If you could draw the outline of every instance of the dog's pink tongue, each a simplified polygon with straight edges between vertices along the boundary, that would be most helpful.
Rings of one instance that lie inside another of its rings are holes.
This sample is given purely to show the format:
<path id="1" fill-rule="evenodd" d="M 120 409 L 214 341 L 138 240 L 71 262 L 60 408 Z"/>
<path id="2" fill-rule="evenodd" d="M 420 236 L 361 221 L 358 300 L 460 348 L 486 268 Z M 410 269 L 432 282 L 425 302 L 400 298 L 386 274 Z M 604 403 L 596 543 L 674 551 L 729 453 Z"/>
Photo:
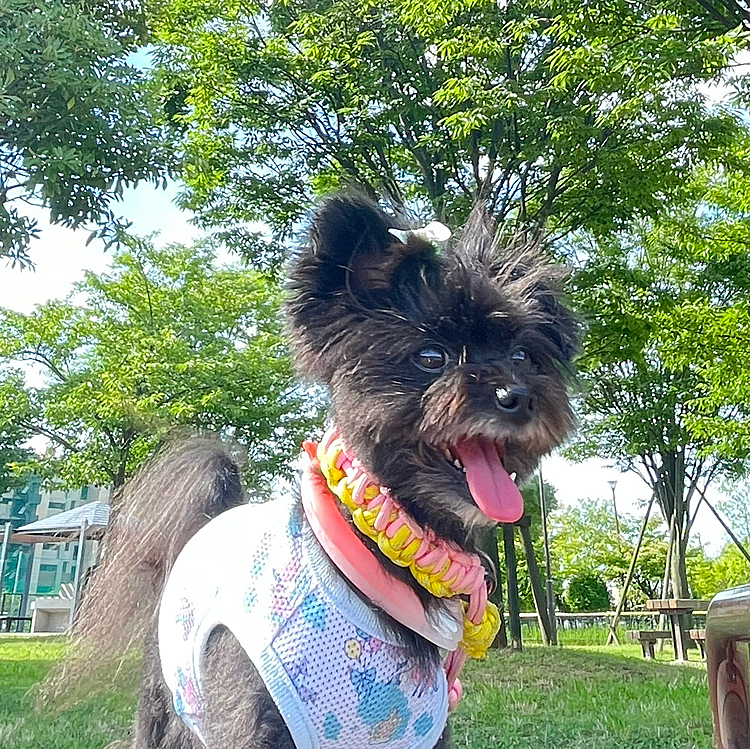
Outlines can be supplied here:
<path id="1" fill-rule="evenodd" d="M 477 439 L 465 440 L 455 447 L 455 451 L 464 467 L 467 483 L 473 499 L 484 515 L 493 520 L 503 523 L 514 523 L 522 517 L 524 507 L 523 500 L 519 490 L 504 468 L 493 443 Z"/>

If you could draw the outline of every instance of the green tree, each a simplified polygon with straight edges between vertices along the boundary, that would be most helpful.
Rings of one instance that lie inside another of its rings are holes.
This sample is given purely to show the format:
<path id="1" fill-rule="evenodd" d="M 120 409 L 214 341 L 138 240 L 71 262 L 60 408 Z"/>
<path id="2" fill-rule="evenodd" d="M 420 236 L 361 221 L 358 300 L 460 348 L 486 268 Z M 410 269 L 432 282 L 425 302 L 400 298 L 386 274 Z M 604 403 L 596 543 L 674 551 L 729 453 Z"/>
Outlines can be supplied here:
<path id="1" fill-rule="evenodd" d="M 614 516 L 610 512 L 607 500 L 582 500 L 577 506 L 560 508 L 551 518 L 551 547 L 555 576 L 565 589 L 575 580 L 594 576 L 609 584 L 622 588 L 637 540 L 642 519 L 623 515 L 620 519 L 620 534 L 617 533 Z M 633 582 L 634 588 L 628 593 L 628 603 L 635 604 L 645 599 L 658 597 L 665 564 L 667 548 L 664 525 L 660 520 L 652 518 L 649 522 L 635 568 Z"/>
<path id="2" fill-rule="evenodd" d="M 723 516 L 729 526 L 744 545 L 750 544 L 750 483 L 746 479 L 736 481 L 728 481 L 721 487 L 724 497 L 716 503 L 716 508 Z"/>
<path id="3" fill-rule="evenodd" d="M 524 501 L 524 514 L 529 516 L 531 521 L 530 525 L 532 538 L 536 541 L 541 538 L 542 530 L 542 518 L 539 488 L 538 474 L 534 473 L 522 487 L 521 491 Z M 545 502 L 548 515 L 558 508 L 558 502 L 555 487 L 544 479 L 544 488 Z"/>
<path id="4" fill-rule="evenodd" d="M 525 483 L 520 490 L 524 500 L 524 514 L 530 518 L 530 532 L 534 554 L 541 577 L 544 579 L 545 569 L 542 537 L 541 508 L 539 493 L 538 475 L 534 474 Z M 518 584 L 520 604 L 523 611 L 534 611 L 535 607 L 525 552 L 519 530 L 514 534 L 514 541 L 517 563 Z M 494 532 L 498 554 L 498 572 L 501 582 L 501 588 L 505 590 L 504 580 L 507 573 L 505 564 L 503 538 L 502 530 L 499 528 Z M 545 498 L 548 514 L 558 507 L 554 485 L 544 481 Z"/>
<path id="5" fill-rule="evenodd" d="M 685 278 L 685 283 L 694 283 L 698 274 L 703 276 L 698 292 L 680 294 L 676 304 L 660 313 L 657 323 L 668 327 L 669 335 L 665 337 L 662 348 L 664 363 L 674 371 L 690 371 L 698 384 L 691 395 L 691 406 L 685 417 L 685 425 L 696 443 L 710 447 L 712 452 L 728 460 L 745 458 L 750 437 L 750 200 L 750 175 L 737 169 L 697 175 L 694 200 L 660 225 L 659 244 L 670 247 L 671 255 L 682 254 L 681 264 L 693 275 Z M 750 149 L 750 145 L 744 143 L 737 156 L 743 160 Z"/>
<path id="6" fill-rule="evenodd" d="M 604 238 L 576 243 L 577 269 L 572 282 L 573 295 L 589 326 L 579 366 L 586 397 L 582 400 L 580 437 L 569 453 L 576 458 L 595 456 L 615 461 L 621 469 L 637 471 L 655 495 L 664 518 L 674 525 L 671 579 L 674 595 L 685 598 L 689 593 L 685 564 L 690 534 L 703 493 L 712 481 L 742 472 L 748 454 L 741 436 L 748 427 L 748 401 L 742 401 L 740 390 L 723 390 L 721 335 L 734 340 L 736 330 L 731 323 L 732 312 L 747 303 L 750 280 L 749 224 L 737 221 L 726 205 L 726 193 L 716 187 L 723 181 L 738 179 L 737 173 L 717 177 L 700 169 L 686 188 L 687 201 L 668 207 L 656 220 L 637 224 L 630 231 Z M 711 336 L 702 323 L 708 319 L 721 321 Z"/>
<path id="7" fill-rule="evenodd" d="M 718 592 L 750 582 L 750 564 L 733 543 L 727 543 L 716 557 L 708 557 L 702 548 L 691 550 L 688 556 L 687 567 L 691 588 L 697 598 L 709 600 Z"/>
<path id="8" fill-rule="evenodd" d="M 120 485 L 172 426 L 184 425 L 225 435 L 250 453 L 245 477 L 252 485 L 287 471 L 289 462 L 317 414 L 314 399 L 302 395 L 294 385 L 278 322 L 278 288 L 269 277 L 253 270 L 216 267 L 213 250 L 207 245 L 158 249 L 143 241 L 115 254 L 112 271 L 99 276 L 88 274 L 69 301 L 50 301 L 26 315 L 5 309 L 0 316 L 0 361 L 5 369 L 6 383 L 15 384 L 15 391 L 6 393 L 14 408 L 0 416 L 25 433 L 46 436 L 51 446 L 36 462 L 36 470 L 69 486 L 95 483 Z M 25 383 L 16 366 L 33 361 L 45 373 L 45 384 L 39 388 Z"/>
<path id="9" fill-rule="evenodd" d="M 127 2 L 93 3 L 76 0 L 0 0 L 0 222 L 0 256 L 25 265 L 31 262 L 27 252 L 30 239 L 38 234 L 37 222 L 22 211 L 24 203 L 49 208 L 50 222 L 72 227 L 92 223 L 103 237 L 112 240 L 119 229 L 112 203 L 126 187 L 144 180 L 157 182 L 164 177 L 167 152 L 161 145 L 160 129 L 150 114 L 139 72 L 127 62 L 127 56 L 145 40 L 145 23 L 138 5 Z"/>
<path id="10" fill-rule="evenodd" d="M 565 601 L 569 610 L 573 612 L 596 612 L 609 611 L 611 607 L 611 602 L 607 586 L 600 576 L 594 573 L 585 573 L 572 577 L 568 582 L 565 594 Z"/>
<path id="11" fill-rule="evenodd" d="M 16 466 L 27 464 L 32 456 L 32 451 L 24 448 L 15 444 L 13 438 L 6 434 L 4 430 L 0 430 L 0 496 L 9 490 L 23 485 L 25 481 L 26 473 L 19 476 L 16 472 Z"/>
<path id="12" fill-rule="evenodd" d="M 15 467 L 28 461 L 31 456 L 31 451 L 23 447 L 30 434 L 19 425 L 15 418 L 19 413 L 18 391 L 24 381 L 19 375 L 11 376 L 0 371 L 0 411 L 5 415 L 0 420 L 0 495 L 24 483 L 24 477 L 17 474 Z"/>
<path id="13" fill-rule="evenodd" d="M 403 211 L 434 215 L 457 225 L 475 200 L 482 199 L 498 220 L 536 229 L 546 226 L 558 236 L 582 226 L 602 233 L 624 225 L 635 215 L 652 215 L 684 183 L 696 160 L 719 156 L 738 124 L 728 112 L 708 107 L 696 84 L 717 78 L 739 43 L 731 35 L 702 24 L 704 9 L 686 2 L 584 3 L 562 0 L 542 6 L 529 0 L 457 0 L 448 3 L 431 0 L 296 0 L 247 4 L 205 0 L 160 3 L 152 23 L 158 52 L 155 70 L 164 108 L 181 140 L 184 155 L 185 205 L 197 211 L 206 226 L 223 226 L 250 219 L 267 221 L 280 233 L 289 232 L 317 193 L 351 184 Z"/>
<path id="14" fill-rule="evenodd" d="M 734 533 L 745 543 L 750 543 L 750 483 L 746 480 L 732 483 L 724 486 L 723 491 L 729 495 L 717 503 L 717 507 L 723 514 Z"/>
<path id="15" fill-rule="evenodd" d="M 744 31 L 750 30 L 750 6 L 743 0 L 694 0 L 694 4 L 700 7 L 703 11 L 703 25 L 708 28 L 731 30 L 737 29 Z"/>

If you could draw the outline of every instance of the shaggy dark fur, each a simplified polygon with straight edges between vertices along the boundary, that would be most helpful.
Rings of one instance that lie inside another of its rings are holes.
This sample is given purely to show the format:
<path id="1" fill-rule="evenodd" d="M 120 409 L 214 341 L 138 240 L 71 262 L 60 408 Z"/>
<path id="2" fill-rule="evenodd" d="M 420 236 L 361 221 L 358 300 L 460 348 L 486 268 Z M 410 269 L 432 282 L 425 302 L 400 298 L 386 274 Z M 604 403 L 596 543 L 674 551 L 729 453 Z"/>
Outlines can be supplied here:
<path id="1" fill-rule="evenodd" d="M 411 235 L 405 244 L 387 231 L 397 223 L 373 205 L 358 197 L 337 197 L 323 204 L 313 220 L 309 244 L 291 260 L 286 308 L 290 345 L 300 374 L 329 388 L 332 419 L 355 454 L 422 525 L 476 553 L 481 531 L 489 525 L 472 500 L 464 475 L 444 453 L 468 436 L 498 446 L 508 473 L 517 472 L 519 482 L 531 472 L 539 458 L 562 441 L 573 425 L 565 384 L 576 342 L 575 320 L 557 300 L 560 268 L 547 262 L 536 247 L 500 240 L 480 212 L 475 212 L 455 248 L 441 251 Z M 202 523 L 241 500 L 236 468 L 219 443 L 198 440 L 168 451 L 137 477 L 126 490 L 107 540 L 107 555 L 95 575 L 77 626 L 83 665 L 121 653 L 146 629 L 141 700 L 133 749 L 198 749 L 201 745 L 171 710 L 171 695 L 162 683 L 153 620 L 159 591 L 176 553 Z M 256 671 L 230 632 L 220 629 L 212 634 L 206 655 L 206 726 L 209 748 L 294 749 L 292 739 Z M 410 650 L 422 658 L 438 658 L 437 648 L 391 621 Z M 382 559 L 389 571 L 413 587 L 427 608 L 440 605 L 404 570 Z M 447 729 L 437 746 L 448 744 Z"/>
<path id="2" fill-rule="evenodd" d="M 572 315 L 558 303 L 554 290 L 562 274 L 560 267 L 545 262 L 536 246 L 502 245 L 479 212 L 475 212 L 456 249 L 437 254 L 433 246 L 412 236 L 406 245 L 387 232 L 393 220 L 359 199 L 333 200 L 322 209 L 314 222 L 310 246 L 298 255 L 290 269 L 287 311 L 293 357 L 301 376 L 326 383 L 330 392 L 332 418 L 355 453 L 418 521 L 467 550 L 477 552 L 477 527 L 488 523 L 473 503 L 463 473 L 446 460 L 444 449 L 469 435 L 504 445 L 506 469 L 523 479 L 533 470 L 539 457 L 561 443 L 573 424 L 564 381 L 576 346 L 576 329 Z M 497 407 L 496 388 L 526 388 L 534 409 L 524 417 L 502 413 Z M 447 354 L 447 366 L 439 373 L 425 372 L 413 364 L 420 351 L 435 347 Z M 440 604 L 415 583 L 409 572 L 380 557 L 389 571 L 413 586 L 427 607 Z M 512 359 L 520 350 L 525 353 L 522 361 Z"/>

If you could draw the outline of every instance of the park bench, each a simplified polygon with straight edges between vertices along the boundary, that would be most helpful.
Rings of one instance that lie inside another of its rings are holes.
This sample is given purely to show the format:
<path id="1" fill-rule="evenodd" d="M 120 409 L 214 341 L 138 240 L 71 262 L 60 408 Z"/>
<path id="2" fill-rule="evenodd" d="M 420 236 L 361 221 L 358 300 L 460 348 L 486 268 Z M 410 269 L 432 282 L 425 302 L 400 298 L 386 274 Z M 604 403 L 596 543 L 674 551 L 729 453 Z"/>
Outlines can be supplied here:
<path id="1" fill-rule="evenodd" d="M 700 651 L 702 660 L 706 659 L 705 649 L 706 633 L 706 629 L 690 629 L 689 634 L 690 638 L 696 643 Z"/>
<path id="2" fill-rule="evenodd" d="M 672 631 L 650 630 L 627 631 L 627 636 L 629 640 L 639 642 L 641 646 L 643 657 L 647 659 L 655 659 L 654 646 L 658 639 L 672 639 Z"/>

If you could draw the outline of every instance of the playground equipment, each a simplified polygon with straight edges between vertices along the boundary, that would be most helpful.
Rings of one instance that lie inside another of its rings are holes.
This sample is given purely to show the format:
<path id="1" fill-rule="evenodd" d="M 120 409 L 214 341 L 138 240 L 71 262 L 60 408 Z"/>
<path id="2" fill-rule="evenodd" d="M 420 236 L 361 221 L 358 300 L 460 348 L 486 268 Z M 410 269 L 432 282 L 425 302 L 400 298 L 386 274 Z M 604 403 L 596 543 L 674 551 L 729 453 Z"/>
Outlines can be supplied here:
<path id="1" fill-rule="evenodd" d="M 713 717 L 715 745 L 717 749 L 750 749 L 750 694 L 748 690 L 750 683 L 750 584 L 722 592 L 713 599 L 708 609 L 705 644 L 710 696 Z"/>

